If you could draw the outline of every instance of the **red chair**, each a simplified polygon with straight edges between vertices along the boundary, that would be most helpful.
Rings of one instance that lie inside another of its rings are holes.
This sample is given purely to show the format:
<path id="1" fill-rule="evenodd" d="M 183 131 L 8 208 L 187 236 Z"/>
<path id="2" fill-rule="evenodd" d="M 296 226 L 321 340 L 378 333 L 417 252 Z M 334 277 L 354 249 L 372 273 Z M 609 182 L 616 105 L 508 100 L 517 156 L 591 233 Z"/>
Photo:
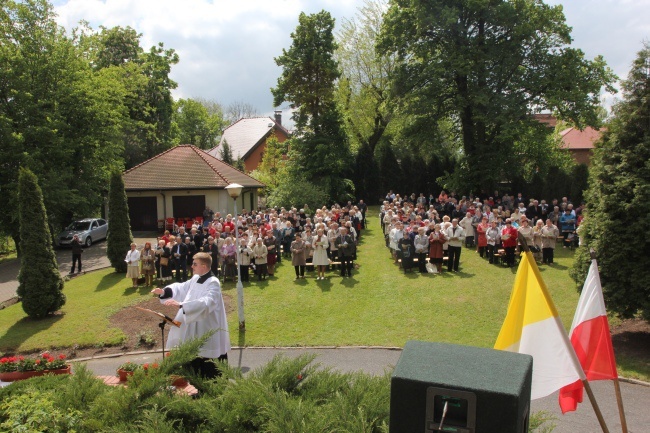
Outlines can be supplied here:
<path id="1" fill-rule="evenodd" d="M 177 227 L 185 226 L 184 225 L 184 219 L 182 218 L 178 218 L 176 222 Z"/>
<path id="2" fill-rule="evenodd" d="M 195 220 L 198 224 L 200 226 L 204 225 L 203 224 L 203 217 L 201 216 L 197 217 L 196 216 Z"/>
<path id="3" fill-rule="evenodd" d="M 186 226 L 185 226 L 188 231 L 191 230 L 193 223 L 194 222 L 190 219 L 187 219 L 186 222 Z"/>
<path id="4" fill-rule="evenodd" d="M 169 217 L 171 218 L 166 218 L 165 223 L 165 230 L 170 230 L 171 232 L 174 228 L 174 223 L 175 221 L 173 217 Z"/>

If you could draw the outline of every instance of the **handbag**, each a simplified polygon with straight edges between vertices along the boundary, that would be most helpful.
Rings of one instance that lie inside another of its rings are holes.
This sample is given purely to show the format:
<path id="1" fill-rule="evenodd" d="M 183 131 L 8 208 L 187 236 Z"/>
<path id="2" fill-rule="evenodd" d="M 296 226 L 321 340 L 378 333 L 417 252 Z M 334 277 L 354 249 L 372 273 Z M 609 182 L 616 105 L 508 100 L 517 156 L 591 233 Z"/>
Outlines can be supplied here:
<path id="1" fill-rule="evenodd" d="M 169 258 L 165 257 L 161 257 L 160 260 L 160 265 L 163 266 L 168 266 L 169 262 Z"/>

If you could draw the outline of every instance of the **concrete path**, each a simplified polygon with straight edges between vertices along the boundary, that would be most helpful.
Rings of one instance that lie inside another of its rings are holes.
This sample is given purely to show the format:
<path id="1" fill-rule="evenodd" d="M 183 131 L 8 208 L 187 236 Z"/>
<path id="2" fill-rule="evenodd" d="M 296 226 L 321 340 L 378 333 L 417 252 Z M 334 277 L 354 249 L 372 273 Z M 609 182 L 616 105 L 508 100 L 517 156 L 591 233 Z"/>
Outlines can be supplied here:
<path id="1" fill-rule="evenodd" d="M 363 371 L 370 374 L 379 375 L 392 371 L 401 354 L 401 350 L 395 349 L 360 348 L 334 348 L 328 349 L 302 348 L 277 349 L 273 348 L 233 348 L 228 356 L 230 365 L 238 367 L 245 373 L 263 366 L 278 353 L 288 357 L 295 357 L 305 354 L 317 354 L 315 362 L 342 372 Z M 558 403 L 558 392 L 549 396 L 532 402 L 532 412 L 546 411 L 556 417 L 554 433 L 597 433 L 601 431 L 593 410 L 585 393 L 585 401 L 579 406 L 577 411 L 562 415 Z M 629 433 L 650 433 L 650 386 L 640 384 L 621 382 L 621 386 Z M 611 433 L 620 432 L 621 428 L 612 381 L 599 381 L 591 383 L 594 393 Z M 128 360 L 139 363 L 156 362 L 162 359 L 160 352 L 143 353 L 92 359 L 83 362 L 98 375 L 114 375 L 118 366 Z"/>
<path id="2" fill-rule="evenodd" d="M 18 287 L 18 276 L 20 265 L 20 260 L 16 259 L 5 262 L 0 264 L 0 303 L 7 301 L 16 296 L 16 291 Z M 86 272 L 110 267 L 110 263 L 106 255 L 106 241 L 104 240 L 94 244 L 90 248 L 85 248 L 82 257 L 82 271 Z M 57 260 L 62 276 L 67 276 L 71 269 L 72 257 L 71 250 L 67 248 L 55 250 Z M 155 241 L 155 234 L 145 237 L 139 237 L 140 234 L 136 234 L 135 241 L 141 248 L 147 240 L 150 242 Z"/>

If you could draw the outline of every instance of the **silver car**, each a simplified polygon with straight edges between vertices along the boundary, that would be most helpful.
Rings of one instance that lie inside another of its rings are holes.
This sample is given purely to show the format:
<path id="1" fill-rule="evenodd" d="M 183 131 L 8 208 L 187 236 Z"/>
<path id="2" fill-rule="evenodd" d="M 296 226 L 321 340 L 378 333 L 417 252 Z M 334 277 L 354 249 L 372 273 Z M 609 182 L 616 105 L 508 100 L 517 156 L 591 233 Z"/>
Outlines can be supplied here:
<path id="1" fill-rule="evenodd" d="M 69 246 L 71 243 L 74 235 L 78 236 L 80 241 L 83 246 L 90 247 L 92 243 L 106 238 L 107 234 L 108 224 L 106 220 L 98 218 L 87 218 L 74 221 L 62 232 L 57 236 L 56 240 L 57 246 Z"/>

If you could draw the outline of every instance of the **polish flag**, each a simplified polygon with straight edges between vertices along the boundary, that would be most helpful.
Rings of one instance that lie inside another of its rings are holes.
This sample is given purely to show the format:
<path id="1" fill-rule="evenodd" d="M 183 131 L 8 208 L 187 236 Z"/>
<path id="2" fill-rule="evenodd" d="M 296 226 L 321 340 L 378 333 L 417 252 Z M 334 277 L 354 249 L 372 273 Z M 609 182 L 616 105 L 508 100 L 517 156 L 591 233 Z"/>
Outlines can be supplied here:
<path id="1" fill-rule="evenodd" d="M 618 378 L 615 359 L 602 291 L 600 279 L 596 260 L 592 260 L 590 267 L 579 301 L 570 332 L 570 339 L 582 367 L 588 380 L 605 380 Z M 579 380 L 560 389 L 559 400 L 560 407 L 563 413 L 576 410 L 577 404 L 583 401 L 583 384 Z"/>

